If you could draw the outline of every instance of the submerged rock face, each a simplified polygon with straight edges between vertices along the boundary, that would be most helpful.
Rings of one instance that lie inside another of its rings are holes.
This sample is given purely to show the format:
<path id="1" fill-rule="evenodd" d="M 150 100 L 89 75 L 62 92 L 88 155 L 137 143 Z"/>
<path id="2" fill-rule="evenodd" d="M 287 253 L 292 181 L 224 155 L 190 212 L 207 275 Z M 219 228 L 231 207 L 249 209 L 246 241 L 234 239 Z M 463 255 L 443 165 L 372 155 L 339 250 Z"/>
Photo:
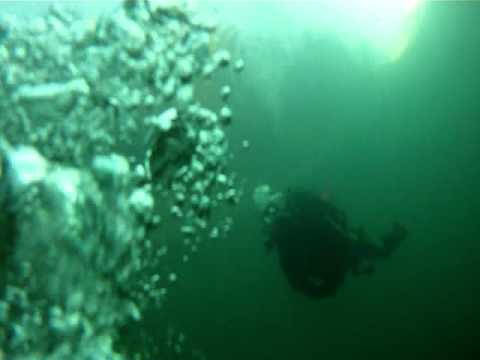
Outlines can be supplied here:
<path id="1" fill-rule="evenodd" d="M 230 55 L 224 50 L 216 54 L 211 49 L 211 37 L 216 33 L 210 22 L 203 22 L 184 7 L 167 2 L 126 0 L 116 12 L 89 19 L 54 6 L 44 17 L 27 21 L 11 18 L 0 18 L 0 114 L 0 162 L 0 224 L 2 228 L 0 251 L 0 355 L 13 360 L 34 359 L 124 359 L 129 350 L 115 342 L 117 332 L 127 321 L 141 321 L 144 309 L 164 303 L 169 284 L 176 282 L 177 274 L 161 266 L 169 243 L 156 232 L 163 219 L 173 215 L 181 219 L 178 229 L 195 251 L 202 237 L 218 237 L 231 226 L 231 218 L 211 220 L 211 211 L 223 203 L 235 203 L 242 192 L 235 188 L 234 176 L 227 169 L 228 143 L 225 136 L 225 110 L 216 112 L 203 105 L 197 98 L 194 90 L 198 82 L 229 63 Z M 143 358 L 156 355 L 150 349 L 142 349 Z M 218 89 L 212 96 L 221 96 Z"/>

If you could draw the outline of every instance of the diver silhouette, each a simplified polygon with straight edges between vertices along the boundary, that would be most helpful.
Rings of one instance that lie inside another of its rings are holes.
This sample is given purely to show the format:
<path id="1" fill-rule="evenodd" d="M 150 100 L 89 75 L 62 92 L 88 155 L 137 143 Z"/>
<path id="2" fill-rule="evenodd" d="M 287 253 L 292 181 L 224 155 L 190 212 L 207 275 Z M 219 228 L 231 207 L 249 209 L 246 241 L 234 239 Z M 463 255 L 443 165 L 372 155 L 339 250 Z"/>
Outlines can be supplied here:
<path id="1" fill-rule="evenodd" d="M 319 298 L 334 296 L 345 280 L 347 274 L 359 275 L 363 274 L 370 275 L 374 270 L 373 261 L 387 258 L 396 250 L 407 235 L 405 227 L 397 223 L 393 224 L 391 230 L 381 237 L 381 246 L 368 241 L 363 228 L 350 228 L 348 224 L 346 214 L 321 196 L 309 191 L 295 189 L 287 191 L 283 196 L 281 201 L 276 201 L 273 208 L 268 206 L 264 207 L 269 218 L 264 218 L 269 239 L 265 243 L 267 250 L 276 250 L 278 254 L 280 265 L 290 284 L 293 288 L 310 297 Z M 274 199 L 278 199 L 277 193 Z"/>

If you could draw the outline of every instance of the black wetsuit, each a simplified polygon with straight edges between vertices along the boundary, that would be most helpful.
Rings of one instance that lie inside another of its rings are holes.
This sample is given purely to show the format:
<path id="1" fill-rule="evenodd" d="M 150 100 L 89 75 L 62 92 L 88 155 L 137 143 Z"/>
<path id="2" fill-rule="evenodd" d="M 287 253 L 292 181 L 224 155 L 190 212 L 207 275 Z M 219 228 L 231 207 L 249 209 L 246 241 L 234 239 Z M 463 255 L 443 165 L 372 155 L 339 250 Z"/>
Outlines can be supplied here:
<path id="1" fill-rule="evenodd" d="M 366 241 L 363 230 L 353 230 L 349 228 L 345 213 L 320 197 L 310 192 L 296 190 L 285 193 L 285 207 L 276 216 L 270 226 L 269 241 L 277 250 L 279 257 L 280 264 L 290 284 L 293 288 L 311 297 L 320 298 L 335 295 L 338 289 L 343 283 L 348 272 L 351 271 L 355 274 L 371 273 L 372 267 L 362 268 L 365 261 L 378 259 L 390 255 L 407 234 L 404 228 L 399 225 L 390 233 L 384 237 L 384 246 L 377 246 Z"/>

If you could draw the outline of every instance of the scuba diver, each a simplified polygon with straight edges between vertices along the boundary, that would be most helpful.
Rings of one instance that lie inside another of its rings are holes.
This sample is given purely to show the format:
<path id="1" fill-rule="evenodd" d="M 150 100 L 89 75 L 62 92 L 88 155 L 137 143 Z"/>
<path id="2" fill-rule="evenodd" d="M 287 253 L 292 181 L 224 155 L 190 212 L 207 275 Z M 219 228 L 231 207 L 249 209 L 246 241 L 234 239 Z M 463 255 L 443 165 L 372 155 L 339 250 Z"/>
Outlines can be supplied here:
<path id="1" fill-rule="evenodd" d="M 268 251 L 275 249 L 278 253 L 280 265 L 291 287 L 312 298 L 321 298 L 333 296 L 344 282 L 347 274 L 359 275 L 363 274 L 368 275 L 374 271 L 373 262 L 379 260 L 387 258 L 396 250 L 407 235 L 407 230 L 400 224 L 394 223 L 389 231 L 381 237 L 381 246 L 368 241 L 363 228 L 351 228 L 348 224 L 346 214 L 321 196 L 305 190 L 289 190 L 285 194 L 272 192 L 268 186 L 264 185 L 257 188 L 254 194 L 254 199 L 264 216 L 263 220 L 267 231 L 268 239 L 265 244 Z"/>

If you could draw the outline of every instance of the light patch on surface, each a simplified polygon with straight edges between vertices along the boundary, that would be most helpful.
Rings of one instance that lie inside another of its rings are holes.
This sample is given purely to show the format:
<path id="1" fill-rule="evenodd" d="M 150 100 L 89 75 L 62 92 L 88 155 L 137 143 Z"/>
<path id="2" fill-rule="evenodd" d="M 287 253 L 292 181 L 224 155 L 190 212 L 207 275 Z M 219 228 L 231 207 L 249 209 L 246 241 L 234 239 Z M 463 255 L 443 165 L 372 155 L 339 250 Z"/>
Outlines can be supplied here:
<path id="1" fill-rule="evenodd" d="M 292 18 L 296 18 L 296 23 L 302 23 L 312 31 L 322 33 L 331 33 L 337 35 L 344 44 L 355 52 L 361 52 L 367 49 L 374 55 L 377 63 L 383 63 L 398 60 L 412 42 L 419 22 L 422 0 L 345 0 L 327 1 L 320 1 L 300 2 L 278 1 L 278 3 L 285 7 L 285 11 L 292 14 Z"/>
<path id="2" fill-rule="evenodd" d="M 347 21 L 346 25 L 347 35 L 357 46 L 363 46 L 365 45 L 371 49 L 381 62 L 390 62 L 398 60 L 409 46 L 415 35 L 415 29 L 418 22 L 418 10 L 421 4 L 420 0 L 400 0 L 392 1 L 370 0 L 339 0 L 337 4 L 342 15 Z"/>
<path id="3" fill-rule="evenodd" d="M 421 17 L 423 0 L 335 0 L 301 1 L 273 0 L 271 1 L 259 1 L 237 2 L 207 1 L 203 2 L 205 8 L 215 9 L 225 23 L 231 27 L 228 32 L 233 32 L 232 27 L 237 32 L 235 36 L 229 36 L 230 40 L 243 42 L 240 46 L 252 48 L 255 44 L 273 41 L 279 46 L 287 50 L 294 44 L 301 43 L 305 34 L 309 32 L 334 35 L 346 46 L 354 52 L 361 53 L 368 49 L 374 56 L 377 63 L 383 63 L 398 60 L 413 41 Z"/>

